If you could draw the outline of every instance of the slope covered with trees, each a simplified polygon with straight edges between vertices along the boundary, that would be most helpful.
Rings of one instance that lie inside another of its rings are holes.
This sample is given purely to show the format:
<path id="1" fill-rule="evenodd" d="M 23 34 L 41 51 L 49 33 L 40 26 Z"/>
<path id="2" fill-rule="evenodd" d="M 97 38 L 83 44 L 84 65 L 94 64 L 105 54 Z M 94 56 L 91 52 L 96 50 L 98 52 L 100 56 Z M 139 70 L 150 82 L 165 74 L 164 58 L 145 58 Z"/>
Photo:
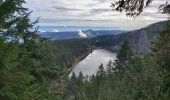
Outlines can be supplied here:
<path id="1" fill-rule="evenodd" d="M 143 55 L 136 53 L 134 53 L 130 45 L 130 42 L 126 41 L 122 44 L 121 49 L 118 51 L 117 58 L 114 62 L 109 62 L 106 69 L 103 68 L 103 65 L 100 66 L 96 76 L 85 77 L 81 74 L 77 77 L 73 74 L 68 83 L 72 83 L 73 84 L 68 84 L 68 86 L 72 91 L 72 92 L 68 94 L 69 99 L 66 100 L 169 100 L 170 96 L 169 87 L 170 83 L 169 78 L 169 63 L 170 61 L 169 56 L 170 58 L 169 51 L 170 51 L 169 44 L 170 46 L 169 39 L 169 22 L 168 20 L 166 30 L 162 32 L 153 44 L 152 47 L 151 54 L 147 55 Z"/>

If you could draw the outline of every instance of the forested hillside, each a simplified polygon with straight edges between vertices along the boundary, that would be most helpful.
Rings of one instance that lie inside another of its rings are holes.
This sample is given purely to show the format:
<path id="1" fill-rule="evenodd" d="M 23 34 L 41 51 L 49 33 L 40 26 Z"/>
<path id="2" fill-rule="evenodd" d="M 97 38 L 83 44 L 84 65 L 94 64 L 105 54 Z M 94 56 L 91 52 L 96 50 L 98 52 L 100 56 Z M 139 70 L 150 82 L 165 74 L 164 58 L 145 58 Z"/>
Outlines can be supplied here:
<path id="1" fill-rule="evenodd" d="M 152 43 L 156 38 L 161 31 L 165 30 L 166 24 L 168 22 L 164 21 L 163 22 L 159 22 L 148 26 L 144 28 L 138 30 L 127 32 L 122 33 L 117 35 L 105 35 L 94 38 L 90 40 L 92 44 L 98 47 L 108 48 L 114 50 L 112 51 L 116 51 L 119 50 L 121 46 L 124 43 L 122 42 L 128 38 L 131 44 L 133 49 L 136 51 L 140 53 L 147 53 L 151 50 L 150 49 Z"/>

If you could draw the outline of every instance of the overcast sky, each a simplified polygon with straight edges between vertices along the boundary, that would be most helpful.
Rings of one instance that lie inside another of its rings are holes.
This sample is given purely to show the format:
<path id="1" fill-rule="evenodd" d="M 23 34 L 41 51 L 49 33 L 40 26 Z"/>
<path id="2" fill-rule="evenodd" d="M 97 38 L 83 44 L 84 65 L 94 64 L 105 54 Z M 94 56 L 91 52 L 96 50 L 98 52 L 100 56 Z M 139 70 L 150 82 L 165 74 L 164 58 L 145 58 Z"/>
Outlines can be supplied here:
<path id="1" fill-rule="evenodd" d="M 90 26 L 111 27 L 118 27 L 121 29 L 135 29 L 143 27 L 152 23 L 162 21 L 167 19 L 167 15 L 163 15 L 159 13 L 158 12 L 158 8 L 160 4 L 164 4 L 167 0 L 154 0 L 150 7 L 146 8 L 142 14 L 134 20 L 133 18 L 127 17 L 124 13 L 120 13 L 113 11 L 110 7 L 111 3 L 117 0 L 26 0 L 27 2 L 26 7 L 33 11 L 31 18 L 31 19 L 35 19 L 37 17 L 41 17 L 40 24 L 40 25 L 47 26 Z"/>

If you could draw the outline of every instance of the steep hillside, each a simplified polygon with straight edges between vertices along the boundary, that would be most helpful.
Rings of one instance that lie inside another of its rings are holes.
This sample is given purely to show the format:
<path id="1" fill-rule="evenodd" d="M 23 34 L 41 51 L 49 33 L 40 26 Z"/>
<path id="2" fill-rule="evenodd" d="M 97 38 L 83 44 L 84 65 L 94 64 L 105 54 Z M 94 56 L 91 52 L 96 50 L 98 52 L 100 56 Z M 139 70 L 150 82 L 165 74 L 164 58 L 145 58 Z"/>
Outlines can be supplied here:
<path id="1" fill-rule="evenodd" d="M 158 34 L 165 29 L 165 25 L 166 21 L 162 22 L 156 23 L 141 29 L 133 31 L 127 32 L 117 35 L 113 35 L 101 36 L 91 39 L 90 42 L 94 45 L 98 47 L 108 48 L 113 50 L 116 51 L 120 48 L 120 46 L 125 39 L 128 38 L 131 43 L 134 50 L 141 53 L 148 53 L 149 51 L 150 45 L 151 47 L 151 42 L 154 41 Z"/>

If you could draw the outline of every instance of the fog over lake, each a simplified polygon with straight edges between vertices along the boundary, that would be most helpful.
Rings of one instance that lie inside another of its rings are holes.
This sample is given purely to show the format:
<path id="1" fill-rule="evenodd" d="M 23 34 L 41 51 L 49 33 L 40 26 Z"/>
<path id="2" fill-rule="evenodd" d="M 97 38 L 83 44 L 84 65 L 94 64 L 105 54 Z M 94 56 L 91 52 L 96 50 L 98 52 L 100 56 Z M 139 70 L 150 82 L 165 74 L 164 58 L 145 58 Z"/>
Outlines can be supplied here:
<path id="1" fill-rule="evenodd" d="M 75 72 L 76 76 L 77 74 L 78 76 L 79 72 L 82 72 L 84 76 L 89 75 L 89 76 L 95 74 L 96 74 L 96 71 L 97 73 L 99 67 L 101 64 L 101 62 L 104 66 L 105 69 L 106 67 L 106 66 L 110 60 L 114 61 L 116 57 L 116 53 L 114 53 L 108 50 L 102 49 L 97 49 L 99 50 L 95 50 L 91 53 L 85 58 L 77 64 L 74 68 L 71 73 Z"/>

